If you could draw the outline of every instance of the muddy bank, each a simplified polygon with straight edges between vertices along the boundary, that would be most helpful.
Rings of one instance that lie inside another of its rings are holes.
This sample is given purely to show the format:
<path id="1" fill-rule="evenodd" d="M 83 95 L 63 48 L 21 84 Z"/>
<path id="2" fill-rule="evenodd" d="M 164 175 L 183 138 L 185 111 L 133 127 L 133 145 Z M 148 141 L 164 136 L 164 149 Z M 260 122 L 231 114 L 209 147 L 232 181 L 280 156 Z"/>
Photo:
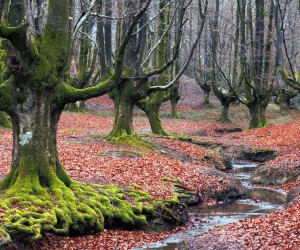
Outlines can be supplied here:
<path id="1" fill-rule="evenodd" d="M 283 165 L 274 165 L 276 166 L 268 165 L 263 165 L 258 168 L 253 174 L 251 178 L 251 182 L 255 184 L 260 184 L 271 185 L 275 186 L 282 185 L 286 183 L 300 180 L 300 165 L 291 165 L 287 166 L 282 164 Z"/>

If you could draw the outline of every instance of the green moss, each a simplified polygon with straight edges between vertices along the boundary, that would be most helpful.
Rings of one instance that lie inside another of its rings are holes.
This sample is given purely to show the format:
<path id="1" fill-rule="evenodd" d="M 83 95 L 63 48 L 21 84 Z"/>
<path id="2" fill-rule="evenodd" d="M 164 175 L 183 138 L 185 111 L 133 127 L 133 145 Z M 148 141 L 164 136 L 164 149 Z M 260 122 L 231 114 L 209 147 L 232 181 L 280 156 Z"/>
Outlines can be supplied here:
<path id="1" fill-rule="evenodd" d="M 12 87 L 12 78 L 10 78 L 4 82 L 0 85 L 0 107 L 4 107 L 8 106 L 11 102 L 12 98 L 12 93 L 14 93 L 14 91 Z"/>
<path id="2" fill-rule="evenodd" d="M 0 111 L 0 127 L 7 128 L 11 128 L 12 126 L 10 121 L 7 117 L 6 114 Z"/>
<path id="3" fill-rule="evenodd" d="M 155 148 L 152 144 L 137 137 L 131 136 L 126 133 L 123 134 L 110 136 L 109 136 L 104 139 L 108 142 L 110 142 L 122 145 L 135 147 L 136 148 L 147 150 L 151 150 L 151 151 L 155 150 Z"/>
<path id="4" fill-rule="evenodd" d="M 183 182 L 179 180 L 167 178 L 165 177 L 161 179 L 164 180 L 162 181 L 169 182 L 177 184 L 182 184 Z"/>
<path id="5" fill-rule="evenodd" d="M 131 186 L 137 189 L 142 189 L 142 187 L 141 186 L 136 184 L 137 183 L 133 183 L 129 186 Z"/>
<path id="6" fill-rule="evenodd" d="M 21 183 L 27 187 L 21 189 L 18 185 L 13 187 L 7 192 L 1 195 L 0 207 L 5 210 L 0 215 L 4 218 L 4 222 L 0 229 L 7 233 L 13 237 L 17 235 L 34 240 L 41 238 L 42 232 L 48 231 L 59 234 L 67 234 L 71 231 L 79 233 L 85 232 L 89 230 L 103 230 L 104 224 L 113 225 L 121 223 L 124 227 L 129 226 L 143 226 L 147 225 L 147 218 L 146 214 L 153 214 L 154 210 L 151 204 L 145 205 L 141 203 L 132 204 L 125 200 L 125 194 L 132 191 L 124 190 L 116 185 L 95 185 L 91 186 L 83 183 L 73 182 L 68 189 L 59 182 L 53 183 L 53 185 L 49 190 L 45 189 L 43 195 L 35 193 L 29 193 L 33 190 L 39 190 L 33 184 L 29 185 L 28 180 Z M 136 191 L 137 197 L 146 196 L 150 195 L 140 190 Z M 18 196 L 16 196 L 16 190 L 18 190 Z"/>
<path id="7" fill-rule="evenodd" d="M 41 57 L 40 57 L 37 64 L 36 64 L 34 72 L 33 81 L 38 81 L 36 82 L 43 81 L 44 81 L 48 79 L 50 74 L 51 74 L 52 68 L 50 64 L 45 58 Z"/>

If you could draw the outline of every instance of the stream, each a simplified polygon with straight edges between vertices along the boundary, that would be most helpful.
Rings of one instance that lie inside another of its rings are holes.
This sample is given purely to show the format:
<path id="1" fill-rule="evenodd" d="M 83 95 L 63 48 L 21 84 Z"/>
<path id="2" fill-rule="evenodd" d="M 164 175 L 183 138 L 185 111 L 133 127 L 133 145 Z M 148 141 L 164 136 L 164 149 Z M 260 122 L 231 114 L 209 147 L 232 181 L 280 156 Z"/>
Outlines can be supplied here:
<path id="1" fill-rule="evenodd" d="M 187 249 L 185 239 L 198 235 L 214 227 L 234 222 L 248 218 L 255 217 L 270 213 L 274 211 L 283 209 L 285 202 L 285 194 L 279 190 L 275 191 L 250 184 L 250 176 L 257 166 L 257 164 L 244 162 L 236 162 L 233 166 L 233 170 L 232 170 L 234 177 L 240 180 L 243 185 L 247 190 L 247 195 L 240 199 L 217 204 L 219 205 L 202 208 L 201 205 L 197 205 L 189 207 L 189 217 L 193 227 L 192 229 L 172 235 L 163 242 L 157 242 L 138 248 L 134 248 L 131 250 L 156 249 L 162 250 Z"/>

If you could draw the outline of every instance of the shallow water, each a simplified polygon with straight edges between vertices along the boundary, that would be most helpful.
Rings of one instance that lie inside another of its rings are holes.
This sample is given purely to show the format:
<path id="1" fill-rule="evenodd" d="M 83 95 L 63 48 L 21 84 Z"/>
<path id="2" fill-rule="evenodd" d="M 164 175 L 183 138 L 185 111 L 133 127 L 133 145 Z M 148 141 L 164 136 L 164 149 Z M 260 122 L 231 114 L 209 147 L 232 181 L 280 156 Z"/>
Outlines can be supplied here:
<path id="1" fill-rule="evenodd" d="M 251 163 L 240 162 L 233 165 L 234 174 L 235 178 L 239 179 L 247 189 L 247 194 L 244 198 L 233 201 L 226 202 L 207 208 L 203 208 L 199 205 L 189 207 L 189 211 L 190 221 L 193 225 L 193 229 L 173 235 L 163 242 L 158 242 L 150 244 L 141 248 L 134 248 L 133 250 L 151 249 L 170 250 L 179 249 L 183 250 L 188 249 L 185 243 L 185 239 L 202 233 L 214 227 L 234 222 L 251 217 L 255 217 L 270 213 L 276 210 L 282 210 L 285 202 L 285 196 L 281 191 L 277 191 L 266 189 L 250 184 L 249 180 L 252 173 L 258 165 Z"/>

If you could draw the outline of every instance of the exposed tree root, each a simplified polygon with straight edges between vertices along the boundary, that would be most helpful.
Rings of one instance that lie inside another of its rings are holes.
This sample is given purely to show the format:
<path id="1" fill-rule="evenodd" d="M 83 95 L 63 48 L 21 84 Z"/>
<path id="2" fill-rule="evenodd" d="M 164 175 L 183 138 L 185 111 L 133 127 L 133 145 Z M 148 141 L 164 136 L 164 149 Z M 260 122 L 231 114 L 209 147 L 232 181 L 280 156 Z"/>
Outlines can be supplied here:
<path id="1" fill-rule="evenodd" d="M 17 182 L 11 188 L 0 194 L 1 199 L 0 204 L 0 221 L 1 219 L 0 234 L 1 242 L 9 242 L 11 238 L 15 240 L 28 240 L 33 241 L 41 238 L 43 232 L 50 232 L 61 235 L 78 234 L 85 232 L 102 231 L 104 227 L 127 228 L 139 228 L 147 226 L 147 218 L 153 217 L 158 210 L 165 211 L 160 214 L 174 219 L 172 212 L 168 207 L 168 203 L 153 199 L 149 194 L 133 186 L 127 189 L 122 189 L 116 185 L 93 185 L 72 181 L 68 187 L 58 180 L 49 183 L 49 187 L 36 186 L 34 180 L 28 179 L 21 182 Z"/>

